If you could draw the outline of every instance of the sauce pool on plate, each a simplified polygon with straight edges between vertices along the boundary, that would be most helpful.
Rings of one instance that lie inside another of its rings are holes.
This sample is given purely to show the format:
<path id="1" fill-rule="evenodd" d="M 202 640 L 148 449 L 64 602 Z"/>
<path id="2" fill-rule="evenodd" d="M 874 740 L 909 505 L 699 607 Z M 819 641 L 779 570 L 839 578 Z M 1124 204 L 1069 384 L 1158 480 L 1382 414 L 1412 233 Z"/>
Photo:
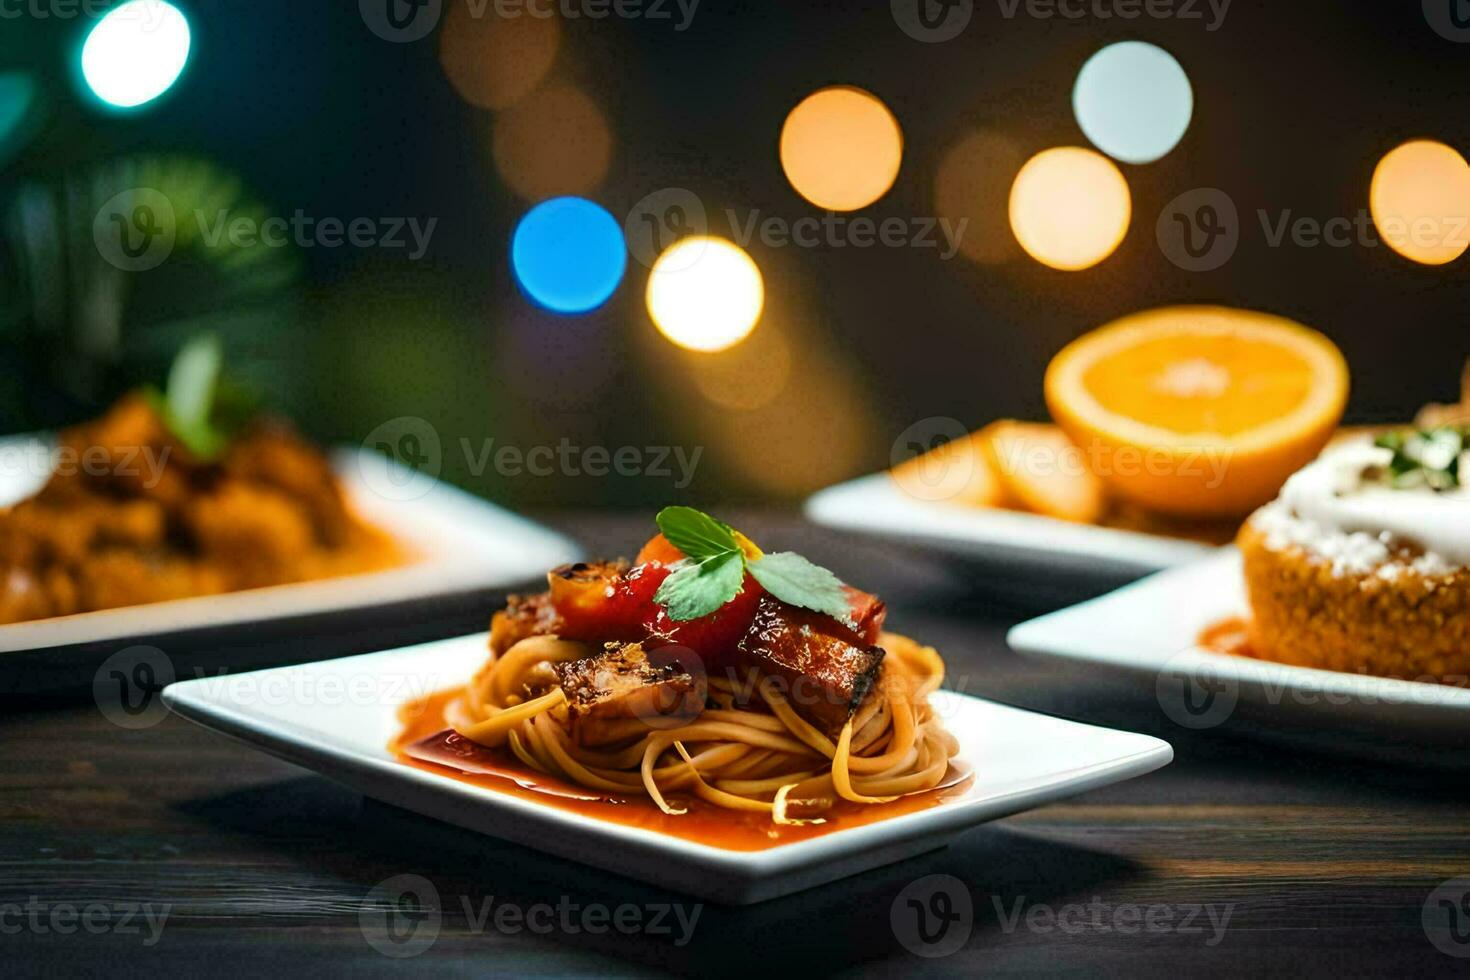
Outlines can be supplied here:
<path id="1" fill-rule="evenodd" d="M 454 733 L 445 718 L 446 707 L 461 694 L 458 687 L 410 702 L 398 711 L 402 729 L 388 746 L 400 763 L 477 786 L 580 815 L 736 851 L 763 850 L 902 815 L 931 809 L 964 795 L 973 783 L 969 770 L 953 763 L 942 784 L 934 789 L 879 805 L 863 805 L 840 801 L 821 815 L 823 822 L 798 825 L 776 825 L 767 814 L 728 810 L 681 795 L 676 805 L 689 808 L 683 815 L 664 814 L 650 799 L 602 794 L 526 767 L 513 754 L 481 746 Z"/>

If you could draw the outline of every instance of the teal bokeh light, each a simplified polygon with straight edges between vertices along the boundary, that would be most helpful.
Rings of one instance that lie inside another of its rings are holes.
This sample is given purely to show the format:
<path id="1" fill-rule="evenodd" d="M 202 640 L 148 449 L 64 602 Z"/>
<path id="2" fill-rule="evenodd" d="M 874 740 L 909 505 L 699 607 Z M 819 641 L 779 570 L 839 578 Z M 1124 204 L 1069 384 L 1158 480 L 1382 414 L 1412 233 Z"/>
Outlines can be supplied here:
<path id="1" fill-rule="evenodd" d="M 188 19 L 179 8 L 164 0 L 126 0 L 110 10 L 95 24 L 83 43 L 80 58 L 81 75 L 87 87 L 104 105 L 118 109 L 133 109 L 146 105 L 165 93 L 176 83 L 186 67 L 192 46 L 192 34 Z"/>
<path id="2" fill-rule="evenodd" d="M 1072 96 L 1077 121 L 1090 141 L 1101 151 L 1121 162 L 1141 165 L 1159 160 L 1176 146 L 1188 128 L 1194 107 L 1192 87 L 1183 69 L 1173 55 L 1150 43 L 1131 41 L 1109 45 L 1092 56 L 1079 73 Z"/>
<path id="3" fill-rule="evenodd" d="M 585 313 L 606 303 L 621 282 L 626 267 L 627 253 L 621 225 L 604 208 L 586 199 L 569 196 L 545 200 L 526 213 L 516 228 L 512 242 L 512 266 L 517 281 L 528 296 L 538 304 L 557 313 Z"/>
<path id="4" fill-rule="evenodd" d="M 24 141 L 33 127 L 29 124 L 35 107 L 38 92 L 34 79 L 27 73 L 11 71 L 0 73 L 0 163 L 8 160 Z"/>

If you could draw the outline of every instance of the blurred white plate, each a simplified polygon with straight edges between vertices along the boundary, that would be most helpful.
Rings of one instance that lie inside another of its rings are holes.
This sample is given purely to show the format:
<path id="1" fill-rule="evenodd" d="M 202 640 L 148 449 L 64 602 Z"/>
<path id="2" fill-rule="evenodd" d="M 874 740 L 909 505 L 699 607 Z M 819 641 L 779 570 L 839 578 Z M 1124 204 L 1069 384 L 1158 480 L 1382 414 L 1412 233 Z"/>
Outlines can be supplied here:
<path id="1" fill-rule="evenodd" d="M 1326 747 L 1373 754 L 1378 748 L 1390 755 L 1395 746 L 1450 743 L 1462 751 L 1470 741 L 1470 688 L 1293 666 L 1200 649 L 1200 632 L 1224 620 L 1248 615 L 1240 553 L 1232 546 L 1206 561 L 1159 574 L 1100 598 L 1015 626 L 1007 640 L 1017 652 L 1081 662 L 1090 671 L 1112 671 L 1136 681 L 1140 697 L 1152 698 L 1170 719 L 1183 727 L 1202 731 L 1235 722 L 1257 734 L 1322 739 Z"/>
<path id="2" fill-rule="evenodd" d="M 377 572 L 115 609 L 0 626 L 0 654 L 43 651 L 50 653 L 82 647 L 104 657 L 132 638 L 148 637 L 152 642 L 165 635 L 234 629 L 299 617 L 345 616 L 390 605 L 507 587 L 540 578 L 548 569 L 577 558 L 577 548 L 564 537 L 472 495 L 367 449 L 338 449 L 331 459 L 348 499 L 365 520 L 391 535 L 411 556 L 407 565 Z M 0 507 L 33 495 L 46 480 L 51 450 L 50 440 L 36 436 L 0 439 Z"/>
<path id="3" fill-rule="evenodd" d="M 932 808 L 754 852 L 732 851 L 587 817 L 402 764 L 386 748 L 398 731 L 397 708 L 410 699 L 463 683 L 485 661 L 485 634 L 475 635 L 357 657 L 177 683 L 165 689 L 164 702 L 179 715 L 315 771 L 384 802 L 586 864 L 720 902 L 747 904 L 802 890 L 940 847 L 968 827 L 1155 770 L 1172 760 L 1172 748 L 1157 738 L 1074 723 L 948 692 L 935 695 L 935 706 L 961 744 L 961 757 L 975 772 L 967 793 Z M 312 692 L 373 691 L 371 698 L 315 697 Z M 292 692 L 290 699 L 263 696 L 263 692 Z"/>
<path id="4" fill-rule="evenodd" d="M 1015 584 L 1050 590 L 1071 587 L 1093 589 L 1111 587 L 1160 570 L 1195 561 L 1218 550 L 1204 543 L 1119 529 L 1084 525 L 1032 514 L 918 499 L 904 492 L 886 473 L 878 473 L 822 490 L 807 500 L 804 511 L 811 521 L 824 526 L 925 547 L 963 559 L 1003 569 L 1008 575 L 1026 577 Z"/>

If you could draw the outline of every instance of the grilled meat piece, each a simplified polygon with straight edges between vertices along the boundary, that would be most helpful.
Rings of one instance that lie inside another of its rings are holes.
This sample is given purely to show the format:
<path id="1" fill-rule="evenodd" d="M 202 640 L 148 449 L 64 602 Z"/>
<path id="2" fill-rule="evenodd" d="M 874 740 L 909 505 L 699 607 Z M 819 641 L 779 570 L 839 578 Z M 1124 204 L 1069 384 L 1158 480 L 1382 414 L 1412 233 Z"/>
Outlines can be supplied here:
<path id="1" fill-rule="evenodd" d="M 490 628 L 490 649 L 498 655 L 503 653 L 522 640 L 534 636 L 558 634 L 560 621 L 548 592 L 525 596 L 510 594 L 505 609 L 498 611 L 493 615 Z"/>
<path id="2" fill-rule="evenodd" d="M 758 669 L 762 675 L 775 678 L 781 685 L 781 691 L 797 714 L 834 739 L 874 686 L 885 651 L 880 647 L 864 643 L 862 637 L 829 616 L 791 606 L 768 595 L 761 599 L 754 621 L 738 647 L 740 664 Z"/>
<path id="3" fill-rule="evenodd" d="M 666 730 L 692 721 L 704 707 L 706 690 L 703 676 L 696 678 L 679 663 L 673 650 L 662 657 L 658 651 L 646 652 L 640 644 L 611 645 L 599 656 L 554 665 L 555 673 L 568 702 L 573 736 L 581 746 L 605 745 L 644 735 L 650 728 Z"/>

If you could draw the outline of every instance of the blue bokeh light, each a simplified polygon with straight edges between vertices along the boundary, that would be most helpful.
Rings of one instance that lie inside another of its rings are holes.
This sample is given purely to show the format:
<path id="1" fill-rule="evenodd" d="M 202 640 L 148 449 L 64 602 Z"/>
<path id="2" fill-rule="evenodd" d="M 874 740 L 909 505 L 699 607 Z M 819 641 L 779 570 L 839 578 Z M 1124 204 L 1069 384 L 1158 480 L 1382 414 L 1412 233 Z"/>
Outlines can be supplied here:
<path id="1" fill-rule="evenodd" d="M 512 266 L 517 281 L 530 298 L 543 307 L 559 313 L 584 313 L 603 305 L 616 290 L 625 273 L 627 254 L 622 228 L 608 211 L 587 199 L 569 196 L 545 200 L 526 213 L 518 224 L 512 240 Z"/>
<path id="2" fill-rule="evenodd" d="M 1193 91 L 1187 76 L 1177 60 L 1164 49 L 1144 42 L 1130 41 L 1108 45 L 1091 57 L 1079 73 L 1072 97 L 1077 121 L 1090 141 L 1101 151 L 1121 162 L 1144 165 L 1160 159 L 1174 148 L 1186 132 L 1193 113 Z"/>

